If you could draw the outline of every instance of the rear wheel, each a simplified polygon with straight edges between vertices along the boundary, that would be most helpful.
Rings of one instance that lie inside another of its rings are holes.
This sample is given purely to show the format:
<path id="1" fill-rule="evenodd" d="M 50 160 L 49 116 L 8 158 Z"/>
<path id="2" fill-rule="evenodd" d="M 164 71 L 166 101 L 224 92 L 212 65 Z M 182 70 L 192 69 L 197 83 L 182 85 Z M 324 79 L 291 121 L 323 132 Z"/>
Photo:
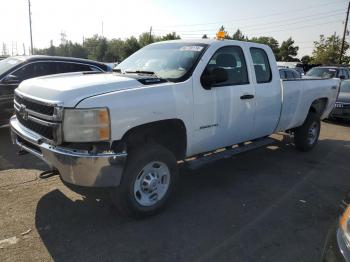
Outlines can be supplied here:
<path id="1" fill-rule="evenodd" d="M 173 154 L 165 148 L 156 144 L 150 144 L 139 148 L 130 152 L 120 186 L 112 191 L 111 196 L 113 204 L 124 214 L 139 217 L 152 215 L 158 212 L 162 209 L 169 198 L 174 187 L 178 176 L 178 172 L 176 160 Z"/>
<path id="2" fill-rule="evenodd" d="M 294 142 L 297 149 L 305 152 L 311 150 L 317 144 L 320 132 L 320 129 L 321 125 L 319 116 L 316 113 L 310 112 L 307 117 L 303 125 L 295 129 L 294 136 Z"/>

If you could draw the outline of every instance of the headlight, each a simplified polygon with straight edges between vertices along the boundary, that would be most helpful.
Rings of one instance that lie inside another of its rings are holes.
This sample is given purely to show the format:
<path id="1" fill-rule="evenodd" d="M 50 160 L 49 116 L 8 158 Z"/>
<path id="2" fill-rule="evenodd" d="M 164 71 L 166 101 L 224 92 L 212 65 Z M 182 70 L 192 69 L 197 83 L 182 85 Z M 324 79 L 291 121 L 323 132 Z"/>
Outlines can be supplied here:
<path id="1" fill-rule="evenodd" d="M 350 205 L 349 205 L 344 212 L 340 218 L 339 222 L 339 226 L 341 230 L 342 230 L 347 240 L 348 241 L 350 242 L 350 209 Z"/>
<path id="2" fill-rule="evenodd" d="M 88 142 L 105 141 L 110 139 L 110 121 L 109 112 L 107 108 L 97 108 L 93 109 L 64 109 L 63 132 L 63 140 L 67 142 Z"/>

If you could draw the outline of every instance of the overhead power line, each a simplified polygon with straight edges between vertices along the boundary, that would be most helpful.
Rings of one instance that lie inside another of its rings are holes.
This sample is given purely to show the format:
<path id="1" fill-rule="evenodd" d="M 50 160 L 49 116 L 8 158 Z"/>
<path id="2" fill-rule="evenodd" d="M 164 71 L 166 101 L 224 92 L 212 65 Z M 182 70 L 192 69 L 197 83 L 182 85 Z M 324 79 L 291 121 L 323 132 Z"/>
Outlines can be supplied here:
<path id="1" fill-rule="evenodd" d="M 245 31 L 270 28 L 282 27 L 295 24 L 304 23 L 308 21 L 322 20 L 323 19 L 344 13 L 344 10 L 334 10 L 333 12 L 331 11 L 321 13 L 312 15 L 305 17 L 305 16 L 294 18 L 287 19 L 265 23 L 261 23 L 253 25 L 248 25 L 248 27 L 237 26 L 237 27 L 233 29 L 234 31 L 238 28 L 242 29 Z M 207 29 L 203 29 L 181 30 L 177 30 L 175 31 L 179 33 L 196 32 L 206 32 L 216 30 L 219 28 L 205 28 Z M 155 31 L 162 32 L 168 32 L 172 30 L 170 29 L 155 29 Z M 233 31 L 228 26 L 224 28 L 228 31 Z M 268 25 L 274 25 L 271 27 L 265 27 Z M 290 22 L 292 23 L 282 23 L 284 22 Z M 328 15 L 323 15 L 326 14 Z"/>
<path id="2" fill-rule="evenodd" d="M 317 8 L 325 6 L 337 4 L 335 1 L 333 1 L 323 4 L 319 4 L 311 6 L 304 6 L 303 8 L 295 9 L 289 9 L 288 11 L 284 12 L 276 12 L 267 14 L 260 16 L 245 17 L 243 18 L 238 19 L 224 20 L 213 22 L 200 23 L 192 24 L 187 24 L 169 25 L 166 27 L 189 27 L 205 25 L 223 24 L 227 23 L 240 21 L 255 20 L 259 20 L 266 17 L 270 18 L 272 16 L 280 16 L 286 14 L 288 14 L 300 11 L 311 10 L 317 9 Z"/>

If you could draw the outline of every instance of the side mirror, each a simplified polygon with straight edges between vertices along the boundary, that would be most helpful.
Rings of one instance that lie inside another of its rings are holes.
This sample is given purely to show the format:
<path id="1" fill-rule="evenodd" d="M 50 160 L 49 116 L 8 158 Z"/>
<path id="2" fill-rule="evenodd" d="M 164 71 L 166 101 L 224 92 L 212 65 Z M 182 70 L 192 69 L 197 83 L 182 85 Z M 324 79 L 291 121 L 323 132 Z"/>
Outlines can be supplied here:
<path id="1" fill-rule="evenodd" d="M 345 78 L 345 77 L 346 76 L 342 75 L 338 77 L 342 80 L 346 79 Z"/>
<path id="2" fill-rule="evenodd" d="M 220 83 L 224 82 L 228 80 L 228 75 L 226 70 L 222 68 L 219 67 L 214 69 L 210 72 L 206 69 L 204 73 L 202 74 L 201 79 L 201 83 L 205 89 L 209 90 L 216 85 Z"/>
<path id="3" fill-rule="evenodd" d="M 17 76 L 13 75 L 9 75 L 7 76 L 3 79 L 3 83 L 10 84 L 19 84 L 20 81 L 19 80 Z"/>

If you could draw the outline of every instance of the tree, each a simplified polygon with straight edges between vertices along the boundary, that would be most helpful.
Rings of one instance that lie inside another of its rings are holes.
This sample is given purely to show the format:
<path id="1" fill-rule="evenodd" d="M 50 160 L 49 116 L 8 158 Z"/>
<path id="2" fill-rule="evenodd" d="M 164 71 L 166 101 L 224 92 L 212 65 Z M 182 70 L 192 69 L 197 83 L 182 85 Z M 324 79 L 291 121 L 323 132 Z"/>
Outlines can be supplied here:
<path id="1" fill-rule="evenodd" d="M 96 57 L 97 61 L 105 61 L 105 55 L 107 51 L 108 48 L 107 39 L 103 37 L 100 37 L 98 43 L 96 47 Z"/>
<path id="2" fill-rule="evenodd" d="M 154 42 L 155 42 L 155 40 L 154 36 L 149 34 L 149 32 L 145 32 L 140 35 L 138 40 L 140 47 L 143 47 Z"/>
<path id="3" fill-rule="evenodd" d="M 294 39 L 293 41 L 291 37 L 284 41 L 283 41 L 279 49 L 279 57 L 281 61 L 290 62 L 294 61 L 296 60 L 295 55 L 296 57 L 299 49 L 299 47 L 298 46 L 294 46 Z"/>
<path id="4" fill-rule="evenodd" d="M 275 38 L 271 37 L 261 36 L 263 37 L 254 37 L 250 39 L 249 40 L 249 41 L 257 43 L 264 44 L 268 45 L 272 50 L 276 58 L 276 60 L 279 60 L 279 44 L 277 40 Z"/>
<path id="5" fill-rule="evenodd" d="M 207 33 L 206 35 L 205 33 L 202 37 L 202 39 L 208 39 Z"/>
<path id="6" fill-rule="evenodd" d="M 232 39 L 235 40 L 243 41 L 247 41 L 248 39 L 247 37 L 243 35 L 242 31 L 240 29 L 236 29 L 238 30 L 232 35 Z"/>
<path id="7" fill-rule="evenodd" d="M 170 40 L 174 40 L 181 39 L 179 35 L 176 34 L 176 32 L 171 32 L 173 33 L 169 33 L 162 37 L 161 36 L 161 41 Z"/>
<path id="8" fill-rule="evenodd" d="M 301 62 L 304 64 L 309 64 L 311 61 L 311 57 L 307 55 L 306 55 L 301 58 Z"/>
<path id="9" fill-rule="evenodd" d="M 137 39 L 133 36 L 127 39 L 126 38 L 122 51 L 122 58 L 123 60 L 135 52 L 140 49 L 140 45 Z"/>
<path id="10" fill-rule="evenodd" d="M 312 63 L 319 64 L 337 64 L 339 60 L 342 41 L 338 35 L 335 34 L 326 38 L 325 37 L 324 35 L 320 35 L 320 37 L 319 41 L 315 41 L 314 44 L 314 49 L 312 53 Z M 349 43 L 345 42 L 344 49 L 344 54 L 345 54 L 349 47 Z M 344 62 L 349 61 L 349 57 L 345 56 L 344 55 L 343 60 Z"/>

